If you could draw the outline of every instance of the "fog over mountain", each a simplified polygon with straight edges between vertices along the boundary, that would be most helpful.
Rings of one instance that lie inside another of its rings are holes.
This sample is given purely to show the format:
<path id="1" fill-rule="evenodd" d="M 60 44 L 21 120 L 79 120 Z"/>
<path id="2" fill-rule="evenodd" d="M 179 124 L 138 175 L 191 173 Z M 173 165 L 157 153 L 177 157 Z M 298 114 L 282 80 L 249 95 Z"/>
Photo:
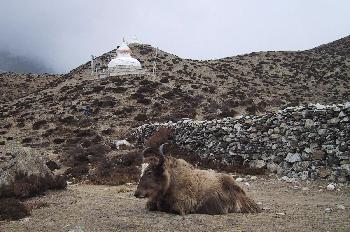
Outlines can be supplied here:
<path id="1" fill-rule="evenodd" d="M 27 73 L 35 73 L 39 74 L 44 73 L 50 73 L 54 72 L 52 68 L 50 68 L 43 62 L 38 59 L 31 57 L 21 56 L 17 56 L 7 51 L 0 51 L 0 72 L 6 72 Z"/>
<path id="2" fill-rule="evenodd" d="M 212 1 L 208 0 L 198 1 L 166 1 L 154 0 L 142 1 L 136 0 L 124 1 L 106 0 L 102 1 L 66 0 L 58 1 L 36 0 L 21 1 L 17 0 L 0 0 L 0 51 L 8 51 L 16 56 L 36 57 L 55 72 L 64 73 L 69 71 L 90 59 L 90 55 L 100 55 L 115 48 L 121 41 L 123 37 L 129 38 L 135 35 L 143 42 L 178 55 L 183 58 L 202 59 L 213 59 L 259 51 L 305 50 L 347 36 L 350 30 L 350 1 L 342 0 L 333 1 L 323 0 L 311 0 L 307 1 L 299 0 L 288 1 L 270 0 L 263 1 L 257 0 L 244 1 L 240 0 L 231 1 L 225 0 Z"/>

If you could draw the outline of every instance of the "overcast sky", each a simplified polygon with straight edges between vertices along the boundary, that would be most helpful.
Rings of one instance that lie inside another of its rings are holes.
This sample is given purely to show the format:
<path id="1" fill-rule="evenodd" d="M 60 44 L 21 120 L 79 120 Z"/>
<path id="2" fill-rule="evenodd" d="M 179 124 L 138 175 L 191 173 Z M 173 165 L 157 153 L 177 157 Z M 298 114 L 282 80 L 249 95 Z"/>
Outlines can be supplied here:
<path id="1" fill-rule="evenodd" d="M 48 66 L 53 68 L 57 72 L 66 72 L 89 60 L 91 54 L 100 55 L 116 47 L 122 40 L 123 36 L 127 38 L 135 35 L 142 41 L 184 58 L 205 59 L 219 58 L 256 51 L 279 50 L 299 50 L 308 49 L 340 38 L 350 34 L 350 0 L 210 0 L 180 0 L 176 1 L 168 0 L 26 0 L 0 0 L 0 50 L 10 51 L 14 54 L 29 56 L 44 60 Z"/>

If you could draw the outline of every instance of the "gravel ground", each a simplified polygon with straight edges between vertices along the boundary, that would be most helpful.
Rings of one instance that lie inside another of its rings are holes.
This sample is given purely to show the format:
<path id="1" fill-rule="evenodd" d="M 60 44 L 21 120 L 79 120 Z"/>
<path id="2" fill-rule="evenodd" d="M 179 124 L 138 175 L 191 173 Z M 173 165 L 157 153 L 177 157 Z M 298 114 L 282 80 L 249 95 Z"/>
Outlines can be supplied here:
<path id="1" fill-rule="evenodd" d="M 232 214 L 211 216 L 197 214 L 182 216 L 158 212 L 150 212 L 145 209 L 146 200 L 133 198 L 134 185 L 115 186 L 87 185 L 82 184 L 70 185 L 66 191 L 51 191 L 44 196 L 32 198 L 25 202 L 35 208 L 32 212 L 32 216 L 16 221 L 0 221 L 0 231 L 74 231 L 78 232 L 85 231 L 300 231 L 349 231 L 350 225 L 350 186 L 337 187 L 334 191 L 328 191 L 325 186 L 329 183 L 318 181 L 295 183 L 288 183 L 274 177 L 259 177 L 254 180 L 244 176 L 249 183 L 249 189 L 245 184 L 245 179 L 242 183 L 248 194 L 261 204 L 265 210 L 259 214 Z"/>

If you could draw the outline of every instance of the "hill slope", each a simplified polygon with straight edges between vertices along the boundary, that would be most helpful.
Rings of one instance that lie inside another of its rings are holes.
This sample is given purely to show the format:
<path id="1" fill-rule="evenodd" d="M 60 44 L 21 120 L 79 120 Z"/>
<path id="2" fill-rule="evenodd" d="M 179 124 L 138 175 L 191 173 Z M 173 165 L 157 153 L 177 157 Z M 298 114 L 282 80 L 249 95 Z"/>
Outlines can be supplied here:
<path id="1" fill-rule="evenodd" d="M 17 94 L 17 87 L 9 89 L 7 85 L 0 85 L 1 91 L 6 93 L 1 102 L 0 123 L 0 141 L 4 149 L 0 155 L 6 154 L 6 149 L 16 144 L 34 147 L 45 151 L 52 150 L 62 161 L 68 161 L 61 157 L 82 154 L 78 159 L 88 161 L 87 156 L 105 153 L 111 148 L 109 142 L 116 138 L 124 138 L 131 128 L 147 122 L 174 120 L 185 117 L 200 119 L 211 119 L 237 115 L 242 113 L 259 114 L 288 106 L 304 104 L 311 102 L 325 104 L 342 103 L 350 100 L 350 58 L 344 48 L 348 44 L 349 36 L 333 43 L 309 50 L 297 52 L 260 52 L 214 60 L 203 61 L 184 59 L 162 51 L 158 51 L 158 57 L 154 58 L 156 48 L 146 45 L 134 44 L 130 46 L 134 54 L 141 62 L 148 74 L 142 75 L 130 75 L 101 79 L 91 75 L 89 63 L 79 66 L 66 75 L 57 77 L 54 81 L 43 82 L 41 78 L 35 78 L 35 82 L 26 87 L 26 94 Z M 108 61 L 115 51 L 111 51 L 97 58 L 104 64 Z M 92 116 L 84 116 L 84 110 L 87 105 L 92 108 Z M 155 59 L 157 65 L 156 75 L 151 75 L 152 63 Z M 21 86 L 22 80 L 15 80 L 14 86 Z"/>

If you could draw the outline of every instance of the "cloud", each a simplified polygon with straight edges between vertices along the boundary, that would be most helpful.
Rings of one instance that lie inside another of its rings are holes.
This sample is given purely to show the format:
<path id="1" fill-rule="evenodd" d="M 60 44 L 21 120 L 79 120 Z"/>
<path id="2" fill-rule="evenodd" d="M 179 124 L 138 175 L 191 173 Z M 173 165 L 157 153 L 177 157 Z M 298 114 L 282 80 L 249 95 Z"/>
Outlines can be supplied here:
<path id="1" fill-rule="evenodd" d="M 225 1 L 221 0 L 186 1 L 136 0 L 123 1 L 107 0 L 100 1 L 94 0 L 62 0 L 58 1 L 36 0 L 1 0 L 0 17 L 0 51 L 7 51 L 17 55 L 35 57 L 58 72 L 65 72 L 89 60 L 90 54 L 99 55 L 116 47 L 121 41 L 123 36 L 129 37 L 136 35 L 143 41 L 183 57 L 201 59 L 217 58 L 255 51 L 268 50 L 298 50 L 307 49 L 348 35 L 350 28 L 350 16 L 347 11 L 350 7 L 350 2 L 345 0 L 334 1 L 320 0 L 311 0 L 307 1 L 299 0 L 290 1 L 268 0 L 264 1 L 254 0 Z"/>

